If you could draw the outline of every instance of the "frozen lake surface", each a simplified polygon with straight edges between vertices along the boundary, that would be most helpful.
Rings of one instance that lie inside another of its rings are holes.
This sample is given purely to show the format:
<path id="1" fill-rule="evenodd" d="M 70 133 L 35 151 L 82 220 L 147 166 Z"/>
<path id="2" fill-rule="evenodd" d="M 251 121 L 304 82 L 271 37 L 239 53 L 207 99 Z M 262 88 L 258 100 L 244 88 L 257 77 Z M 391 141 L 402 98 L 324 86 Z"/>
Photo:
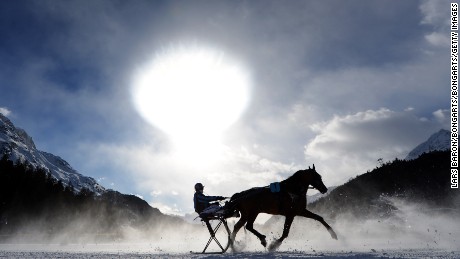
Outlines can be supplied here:
<path id="1" fill-rule="evenodd" d="M 377 250 L 372 248 L 367 251 L 286 251 L 268 252 L 264 251 L 230 252 L 223 254 L 210 255 L 194 254 L 187 252 L 167 252 L 153 246 L 148 247 L 144 245 L 140 246 L 131 244 L 109 245 L 94 244 L 88 245 L 26 245 L 0 245 L 0 258 L 92 258 L 96 259 L 103 258 L 460 258 L 460 251 L 450 251 L 431 249 L 425 249 Z"/>

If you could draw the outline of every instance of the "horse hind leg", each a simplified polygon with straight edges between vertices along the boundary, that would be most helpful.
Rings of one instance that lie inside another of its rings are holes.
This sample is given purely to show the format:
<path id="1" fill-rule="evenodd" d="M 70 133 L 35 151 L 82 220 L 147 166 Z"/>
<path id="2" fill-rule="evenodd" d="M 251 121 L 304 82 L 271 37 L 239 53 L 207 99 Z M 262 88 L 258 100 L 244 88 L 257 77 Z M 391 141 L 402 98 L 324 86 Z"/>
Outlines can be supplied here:
<path id="1" fill-rule="evenodd" d="M 238 222 L 235 225 L 233 231 L 231 235 L 231 244 L 232 250 L 235 250 L 234 241 L 235 243 L 236 236 L 239 230 L 245 225 L 247 221 L 247 217 L 244 215 L 242 215 Z"/>
<path id="2" fill-rule="evenodd" d="M 273 251 L 277 250 L 285 238 L 287 238 L 289 234 L 290 228 L 294 218 L 294 216 L 286 216 L 285 222 L 284 225 L 283 232 L 282 236 L 278 239 L 271 243 L 268 249 L 269 251 Z"/>
<path id="3" fill-rule="evenodd" d="M 261 242 L 261 243 L 265 248 L 267 244 L 266 237 L 266 236 L 260 233 L 256 230 L 253 228 L 253 224 L 257 216 L 257 214 L 253 216 L 250 216 L 246 225 L 246 229 L 248 230 L 258 237 Z"/>

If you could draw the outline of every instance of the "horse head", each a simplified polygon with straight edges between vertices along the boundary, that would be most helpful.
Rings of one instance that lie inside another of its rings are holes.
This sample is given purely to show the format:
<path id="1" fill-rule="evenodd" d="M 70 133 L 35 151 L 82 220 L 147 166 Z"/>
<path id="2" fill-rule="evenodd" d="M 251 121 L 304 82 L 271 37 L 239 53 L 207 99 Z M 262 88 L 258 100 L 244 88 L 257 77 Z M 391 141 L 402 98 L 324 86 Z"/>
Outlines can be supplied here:
<path id="1" fill-rule="evenodd" d="M 316 170 L 314 165 L 313 163 L 313 168 L 309 168 L 305 170 L 301 170 L 305 173 L 302 174 L 305 182 L 306 182 L 314 188 L 321 192 L 322 194 L 326 193 L 328 189 L 327 188 L 324 184 L 322 180 L 322 178 L 320 174 L 316 172 Z"/>

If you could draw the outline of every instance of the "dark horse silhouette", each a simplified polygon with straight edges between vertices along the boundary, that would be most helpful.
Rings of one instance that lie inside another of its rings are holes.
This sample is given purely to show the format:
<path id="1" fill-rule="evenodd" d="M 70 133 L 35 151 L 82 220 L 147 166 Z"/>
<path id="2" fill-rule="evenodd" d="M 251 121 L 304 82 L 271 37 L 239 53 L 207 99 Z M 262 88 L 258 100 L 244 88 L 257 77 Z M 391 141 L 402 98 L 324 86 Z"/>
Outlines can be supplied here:
<path id="1" fill-rule="evenodd" d="M 275 215 L 281 215 L 285 216 L 284 230 L 281 237 L 272 243 L 268 249 L 273 250 L 279 247 L 284 239 L 288 237 L 289 231 L 292 223 L 295 216 L 301 216 L 314 219 L 322 223 L 330 233 L 331 237 L 337 240 L 337 236 L 333 229 L 326 223 L 322 217 L 306 209 L 307 202 L 306 195 L 309 185 L 323 193 L 327 193 L 327 188 L 322 181 L 321 176 L 316 172 L 314 164 L 312 168 L 298 171 L 284 181 L 280 182 L 278 192 L 272 192 L 269 187 L 259 187 L 250 189 L 233 195 L 226 207 L 233 211 L 238 211 L 242 214 L 240 220 L 235 224 L 234 229 L 231 235 L 231 243 L 233 247 L 236 236 L 241 227 L 246 224 L 246 229 L 256 235 L 259 239 L 264 247 L 267 245 L 266 236 L 260 233 L 253 228 L 253 224 L 259 213 L 265 213 Z"/>

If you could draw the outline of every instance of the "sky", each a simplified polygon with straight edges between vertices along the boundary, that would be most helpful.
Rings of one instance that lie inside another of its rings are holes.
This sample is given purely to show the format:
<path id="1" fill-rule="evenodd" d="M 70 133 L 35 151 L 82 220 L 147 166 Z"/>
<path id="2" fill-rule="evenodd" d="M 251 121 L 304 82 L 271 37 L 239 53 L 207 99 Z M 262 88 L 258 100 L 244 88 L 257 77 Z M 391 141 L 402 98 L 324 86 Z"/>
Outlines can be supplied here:
<path id="1" fill-rule="evenodd" d="M 409 151 L 442 128 L 449 129 L 450 112 L 450 1 L 234 1 L 20 1 L 0 1 L 0 111 L 16 125 L 27 131 L 39 149 L 62 157 L 81 173 L 94 178 L 107 188 L 139 196 L 165 213 L 182 215 L 193 212 L 193 187 L 196 182 L 203 182 L 206 194 L 228 196 L 246 189 L 285 179 L 296 171 L 314 165 L 327 186 L 339 185 L 378 166 L 378 160 L 389 161 L 406 156 Z"/>

